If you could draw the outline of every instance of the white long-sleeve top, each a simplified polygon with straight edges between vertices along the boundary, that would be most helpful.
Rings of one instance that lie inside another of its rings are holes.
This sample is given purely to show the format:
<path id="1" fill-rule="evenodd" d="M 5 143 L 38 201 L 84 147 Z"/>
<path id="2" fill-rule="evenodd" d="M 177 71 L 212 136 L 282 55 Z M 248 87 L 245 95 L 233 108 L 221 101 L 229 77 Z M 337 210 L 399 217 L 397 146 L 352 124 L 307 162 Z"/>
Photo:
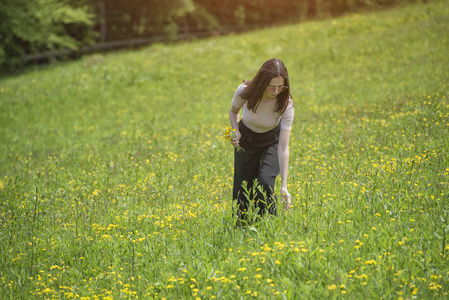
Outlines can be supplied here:
<path id="1" fill-rule="evenodd" d="M 255 132 L 261 133 L 266 132 L 276 127 L 280 121 L 281 130 L 291 130 L 294 114 L 294 106 L 291 98 L 289 99 L 287 108 L 282 115 L 274 111 L 276 104 L 276 100 L 275 98 L 268 101 L 261 101 L 255 113 L 247 107 L 246 101 L 239 96 L 247 86 L 246 84 L 241 84 L 237 89 L 232 100 L 232 106 L 242 110 L 242 119 L 245 125 L 250 129 Z"/>

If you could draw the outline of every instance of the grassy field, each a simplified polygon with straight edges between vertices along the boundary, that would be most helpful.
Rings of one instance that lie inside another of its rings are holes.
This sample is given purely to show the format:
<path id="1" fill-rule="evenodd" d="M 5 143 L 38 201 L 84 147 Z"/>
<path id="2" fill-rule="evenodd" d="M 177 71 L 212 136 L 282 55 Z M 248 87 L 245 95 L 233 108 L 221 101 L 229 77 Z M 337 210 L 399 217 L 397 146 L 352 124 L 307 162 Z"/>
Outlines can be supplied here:
<path id="1" fill-rule="evenodd" d="M 4 299 L 154 299 L 323 299 L 415 299 L 449 298 L 449 1 L 433 1 L 382 12 L 347 16 L 337 19 L 298 24 L 174 45 L 155 45 L 140 50 L 82 57 L 81 61 L 62 63 L 0 79 L 0 293 Z M 242 79 L 251 79 L 263 62 L 274 56 L 284 60 L 289 70 L 296 112 L 290 146 L 289 189 L 294 207 L 245 228 L 235 228 L 231 202 L 233 147 L 220 139 L 219 133 L 227 124 L 232 95 Z"/>

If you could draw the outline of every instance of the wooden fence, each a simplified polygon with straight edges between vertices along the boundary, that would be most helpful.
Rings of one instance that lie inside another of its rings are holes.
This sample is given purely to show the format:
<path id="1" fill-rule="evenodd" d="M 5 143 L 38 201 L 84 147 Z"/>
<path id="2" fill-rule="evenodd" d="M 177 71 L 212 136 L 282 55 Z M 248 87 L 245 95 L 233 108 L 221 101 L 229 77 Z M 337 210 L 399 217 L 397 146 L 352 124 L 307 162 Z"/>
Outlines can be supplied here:
<path id="1" fill-rule="evenodd" d="M 28 55 L 21 57 L 21 61 L 26 64 L 33 63 L 42 63 L 47 62 L 52 59 L 61 58 L 76 58 L 86 54 L 122 49 L 131 49 L 158 43 L 169 42 L 170 38 L 166 36 L 154 36 L 154 37 L 138 39 L 123 40 L 100 43 L 88 46 L 84 46 L 79 49 L 75 50 L 68 49 L 62 50 L 49 51 L 41 53 Z M 205 38 L 213 36 L 229 34 L 230 33 L 238 33 L 252 30 L 257 28 L 254 26 L 247 26 L 243 27 L 228 27 L 217 30 L 199 31 L 178 34 L 175 41 L 191 40 L 197 38 Z"/>

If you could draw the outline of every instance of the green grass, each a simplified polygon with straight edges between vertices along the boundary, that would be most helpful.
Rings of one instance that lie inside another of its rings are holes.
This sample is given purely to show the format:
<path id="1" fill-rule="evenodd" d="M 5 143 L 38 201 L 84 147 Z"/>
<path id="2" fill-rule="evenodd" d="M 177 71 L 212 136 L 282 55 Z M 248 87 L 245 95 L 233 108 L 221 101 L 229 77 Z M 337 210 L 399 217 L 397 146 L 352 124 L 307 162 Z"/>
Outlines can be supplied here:
<path id="1" fill-rule="evenodd" d="M 346 16 L 338 19 L 292 25 L 174 45 L 156 45 L 136 51 L 92 55 L 75 62 L 62 63 L 5 78 L 0 83 L 0 292 L 4 299 L 138 298 L 265 299 L 332 298 L 404 299 L 447 298 L 449 287 L 449 133 L 449 1 L 435 1 L 375 13 Z M 241 79 L 251 79 L 263 62 L 275 56 L 285 60 L 289 71 L 296 112 L 290 147 L 289 190 L 293 197 L 291 210 L 244 228 L 235 229 L 231 203 L 233 148 L 218 137 L 222 128 L 227 125 L 231 98 Z"/>

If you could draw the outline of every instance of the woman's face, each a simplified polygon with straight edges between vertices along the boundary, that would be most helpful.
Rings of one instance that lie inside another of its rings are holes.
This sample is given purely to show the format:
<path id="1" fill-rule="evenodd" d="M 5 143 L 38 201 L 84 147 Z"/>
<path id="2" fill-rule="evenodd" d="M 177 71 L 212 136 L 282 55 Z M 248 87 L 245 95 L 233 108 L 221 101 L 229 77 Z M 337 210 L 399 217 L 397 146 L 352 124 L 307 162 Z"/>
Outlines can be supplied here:
<path id="1" fill-rule="evenodd" d="M 270 82 L 267 88 L 265 89 L 264 94 L 264 99 L 272 99 L 276 97 L 279 93 L 283 91 L 284 87 L 284 78 L 281 76 L 277 76 L 279 77 L 274 77 Z"/>

